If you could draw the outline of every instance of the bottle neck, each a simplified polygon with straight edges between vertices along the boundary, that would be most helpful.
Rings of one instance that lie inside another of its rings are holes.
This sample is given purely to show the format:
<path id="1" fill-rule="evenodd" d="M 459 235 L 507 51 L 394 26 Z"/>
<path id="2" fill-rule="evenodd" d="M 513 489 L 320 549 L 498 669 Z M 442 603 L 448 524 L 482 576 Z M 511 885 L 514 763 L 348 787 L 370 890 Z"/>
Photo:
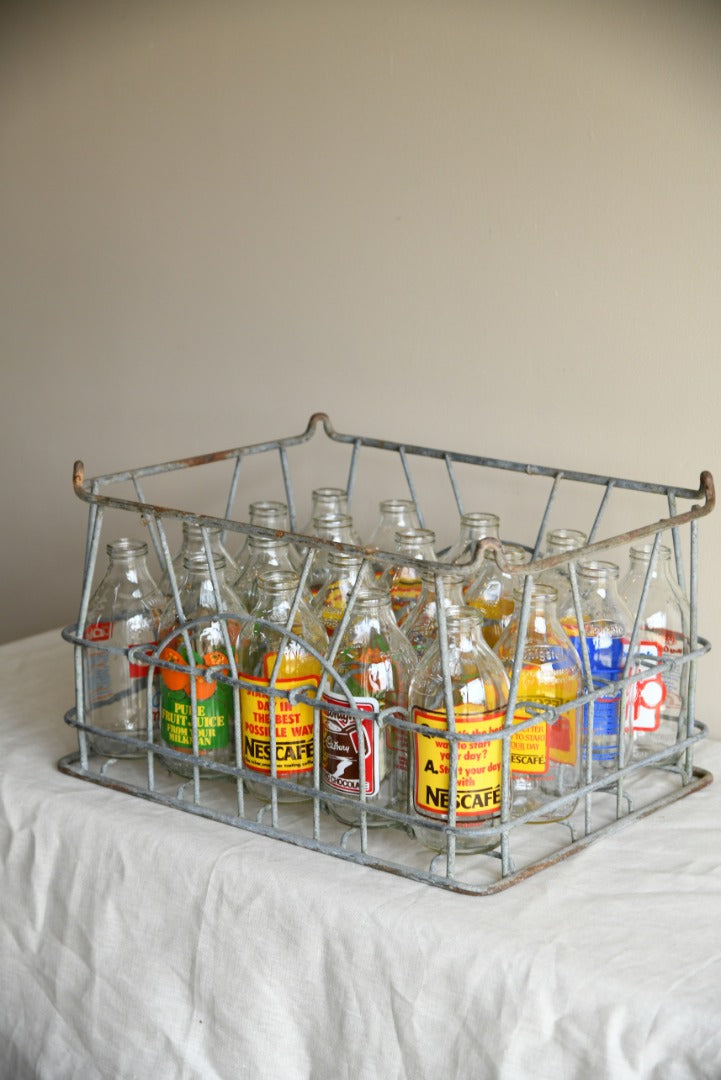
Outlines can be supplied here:
<path id="1" fill-rule="evenodd" d="M 249 510 L 250 523 L 258 527 L 288 529 L 288 509 L 285 503 L 266 500 L 250 503 Z"/>
<path id="2" fill-rule="evenodd" d="M 632 547 L 629 554 L 630 562 L 630 567 L 633 572 L 646 574 L 651 561 L 652 545 L 644 545 L 640 547 Z M 669 574 L 671 550 L 665 545 L 659 544 L 652 572 L 652 578 Z"/>
<path id="3" fill-rule="evenodd" d="M 550 556 L 568 552 L 579 549 L 585 545 L 587 541 L 587 535 L 583 532 L 579 530 L 565 529 L 559 529 L 551 532 L 547 535 L 546 542 L 547 552 Z"/>
<path id="4" fill-rule="evenodd" d="M 499 538 L 500 521 L 498 516 L 492 513 L 480 512 L 469 512 L 461 516 L 460 537 L 461 542 L 477 541 L 486 538 Z"/>

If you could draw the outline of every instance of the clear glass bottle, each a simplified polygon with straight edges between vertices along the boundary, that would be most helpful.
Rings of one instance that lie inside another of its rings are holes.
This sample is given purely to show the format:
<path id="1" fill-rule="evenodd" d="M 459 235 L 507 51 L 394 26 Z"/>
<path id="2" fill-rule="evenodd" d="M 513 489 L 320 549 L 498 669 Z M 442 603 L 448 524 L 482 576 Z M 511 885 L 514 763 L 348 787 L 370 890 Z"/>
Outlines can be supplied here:
<path id="1" fill-rule="evenodd" d="M 319 515 L 313 521 L 313 535 L 320 539 L 347 544 L 357 544 L 358 540 L 353 530 L 353 524 L 351 516 L 347 514 Z M 322 548 L 318 548 L 315 552 L 311 569 L 309 573 L 308 582 L 311 593 L 314 597 L 327 582 L 330 574 L 329 561 L 331 550 Z"/>
<path id="2" fill-rule="evenodd" d="M 457 540 L 444 557 L 445 561 L 460 565 L 468 564 L 472 561 L 475 554 L 477 544 L 484 538 L 493 538 L 498 539 L 500 535 L 500 521 L 499 516 L 491 512 L 474 511 L 464 513 L 460 520 L 460 533 Z"/>
<path id="3" fill-rule="evenodd" d="M 397 533 L 406 529 L 420 528 L 420 524 L 415 504 L 411 500 L 394 498 L 382 500 L 379 505 L 379 519 L 369 539 L 369 546 L 385 551 L 392 552 L 396 550 L 395 543 Z M 375 574 L 378 578 L 386 567 L 378 562 L 373 564 Z"/>
<path id="4" fill-rule="evenodd" d="M 523 576 L 515 575 L 508 569 L 501 569 L 495 551 L 489 551 L 486 555 L 480 573 L 468 587 L 465 594 L 466 604 L 477 609 L 482 615 L 483 636 L 490 647 L 495 647 L 513 614 L 515 604 L 513 594 L 516 582 L 523 583 Z M 504 544 L 502 548 L 503 559 L 509 568 L 522 566 L 530 562 L 530 554 L 523 548 L 518 545 Z"/>
<path id="5" fill-rule="evenodd" d="M 248 554 L 244 567 L 234 585 L 236 591 L 245 610 L 252 612 L 259 598 L 259 576 L 267 571 L 280 570 L 297 573 L 292 560 L 290 542 L 283 538 L 248 535 Z"/>
<path id="6" fill-rule="evenodd" d="M 422 584 L 418 562 L 425 560 L 436 560 L 436 554 L 434 549 L 435 535 L 431 529 L 416 528 L 399 531 L 396 536 L 395 547 L 399 555 L 399 563 L 393 568 L 386 570 L 381 580 L 381 586 L 389 591 L 393 613 L 399 626 L 401 626 L 411 607 L 420 597 Z"/>
<path id="7" fill-rule="evenodd" d="M 403 631 L 419 657 L 437 636 L 438 630 L 438 622 L 436 580 L 435 572 L 421 565 L 420 572 L 422 587 L 418 601 L 412 607 L 403 624 Z M 463 575 L 443 571 L 440 576 L 442 580 L 444 595 L 444 607 L 449 608 L 463 605 Z"/>
<path id="8" fill-rule="evenodd" d="M 618 591 L 619 566 L 609 561 L 578 561 L 577 576 L 586 643 L 594 689 L 600 689 L 607 681 L 615 681 L 623 676 L 633 619 Z M 632 747 L 630 692 L 624 695 L 620 690 L 599 696 L 593 703 L 593 729 L 592 780 L 601 779 L 607 772 L 619 768 L 619 747 L 623 739 L 624 764 L 629 764 Z M 582 650 L 574 604 L 571 597 L 559 613 L 562 623 L 582 661 Z M 584 707 L 584 762 L 589 735 L 589 705 Z"/>
<path id="9" fill-rule="evenodd" d="M 582 707 L 577 707 L 562 713 L 553 725 L 542 721 L 527 728 L 512 737 L 510 747 L 514 814 L 520 814 L 539 809 L 553 800 L 578 790 L 580 778 Z M 534 584 L 531 591 L 528 623 L 514 721 L 519 723 L 534 715 L 526 703 L 557 708 L 576 699 L 583 693 L 581 666 L 575 649 L 560 623 L 556 611 L 556 590 L 548 585 Z M 516 606 L 512 619 L 500 638 L 495 651 L 511 679 L 518 639 L 520 611 L 524 587 L 517 587 L 514 594 Z M 563 820 L 573 812 L 576 804 L 572 802 L 558 808 L 550 808 L 532 820 L 536 823 Z"/>
<path id="10" fill-rule="evenodd" d="M 445 851 L 449 808 L 451 743 L 446 734 L 449 730 L 441 660 L 440 641 L 436 639 L 421 658 L 409 692 L 410 719 L 415 723 L 438 731 L 438 736 L 412 732 L 410 740 L 410 813 L 416 819 L 412 829 L 418 840 L 433 851 Z M 455 729 L 457 734 L 488 735 L 503 729 L 508 695 L 508 680 L 501 661 L 491 652 L 483 638 L 479 613 L 465 606 L 446 611 L 447 640 Z M 488 830 L 500 822 L 502 741 L 499 737 L 482 744 L 457 740 L 456 851 L 460 853 L 486 852 L 496 847 L 500 840 Z"/>
<path id="11" fill-rule="evenodd" d="M 362 566 L 362 559 L 349 552 L 331 551 L 328 556 L 328 575 L 325 583 L 313 598 L 312 607 L 324 626 L 329 638 L 332 638 L 345 613 L 347 602 Z"/>
<path id="12" fill-rule="evenodd" d="M 264 572 L 259 579 L 259 597 L 250 619 L 245 625 L 238 645 L 239 671 L 242 678 L 252 683 L 252 688 L 240 688 L 243 765 L 258 776 L 271 777 L 271 728 L 275 731 L 276 775 L 278 779 L 291 781 L 302 790 L 313 786 L 314 708 L 311 704 L 290 699 L 291 692 L 301 690 L 313 696 L 321 678 L 322 664 L 307 646 L 323 656 L 329 642 L 324 628 L 304 599 L 297 605 L 291 631 L 300 640 L 287 639 L 283 642 L 282 631 L 286 628 L 298 585 L 298 575 L 290 570 Z M 246 785 L 251 792 L 267 802 L 271 796 L 270 784 L 249 780 Z M 304 790 L 295 791 L 277 788 L 278 802 L 295 802 L 309 797 Z M 281 657 L 275 683 L 278 694 L 271 696 L 270 685 L 280 651 Z"/>
<path id="13" fill-rule="evenodd" d="M 113 737 L 111 733 L 147 740 L 147 666 L 130 660 L 127 649 L 139 645 L 155 646 L 157 639 L 158 620 L 164 600 L 147 566 L 148 547 L 145 542 L 122 537 L 106 546 L 109 563 L 104 576 L 90 599 L 84 635 L 94 646 L 83 651 L 84 698 L 85 722 L 102 729 L 107 735 L 88 735 L 89 747 L 99 754 L 114 757 L 140 757 L 145 751 L 136 750 Z M 121 653 L 109 652 L 109 647 L 127 650 Z M 157 721 L 157 708 L 153 713 Z"/>
<path id="14" fill-rule="evenodd" d="M 227 630 L 230 649 L 235 650 L 243 611 L 240 600 L 225 579 L 225 561 L 222 555 L 213 553 L 213 564 L 219 591 L 217 597 L 205 551 L 194 551 L 185 557 L 184 567 L 185 579 L 180 590 L 183 618 L 179 616 L 173 600 L 168 601 L 161 617 L 159 636 L 161 641 L 167 640 L 160 654 L 160 659 L 179 666 L 185 670 L 159 668 L 161 696 L 160 727 L 161 745 L 184 754 L 193 754 L 193 701 L 195 705 L 198 755 L 208 761 L 227 764 L 233 759 L 234 739 L 233 691 L 231 685 L 208 677 L 208 669 L 216 669 L 224 676 L 233 675 L 223 627 Z M 167 760 L 168 767 L 183 776 L 192 776 L 193 764 Z M 222 775 L 200 766 L 200 775 L 209 778 Z"/>
<path id="15" fill-rule="evenodd" d="M 637 682 L 632 699 L 632 716 L 634 735 L 634 757 L 639 758 L 670 747 L 685 736 L 688 688 L 688 663 L 658 675 L 650 671 L 647 679 Z M 689 635 L 690 615 L 688 602 L 671 573 L 671 550 L 667 545 L 659 544 L 643 612 L 637 652 L 664 661 L 680 658 L 689 651 Z M 631 546 L 629 570 L 620 585 L 619 592 L 634 617 L 638 607 L 652 552 L 652 543 Z"/>
<path id="16" fill-rule="evenodd" d="M 315 518 L 322 517 L 348 514 L 348 499 L 346 490 L 338 487 L 320 487 L 313 490 L 312 495 L 312 503 L 310 517 L 298 531 L 305 535 L 315 535 L 314 526 Z M 301 568 L 308 550 L 305 544 L 295 544 L 293 560 L 297 566 Z"/>
<path id="17" fill-rule="evenodd" d="M 251 525 L 272 530 L 289 531 L 289 514 L 287 504 L 281 501 L 267 500 L 259 500 L 250 503 L 248 509 L 248 520 Z M 235 558 L 238 569 L 235 581 L 244 570 L 250 555 L 248 543 L 249 536 L 246 536 Z M 228 574 L 229 580 L 232 575 Z"/>
<path id="18" fill-rule="evenodd" d="M 182 585 L 185 575 L 184 561 L 187 556 L 197 552 L 205 553 L 205 549 L 201 525 L 183 519 L 182 526 L 182 540 L 180 549 L 173 559 L 172 564 L 178 586 Z M 235 580 L 239 572 L 237 564 L 228 553 L 221 539 L 222 531 L 220 526 L 214 525 L 208 525 L 204 527 L 208 533 L 211 550 L 225 559 L 225 579 L 230 582 Z M 169 573 L 166 569 L 161 578 L 159 587 L 164 596 L 168 598 L 172 596 L 172 590 Z"/>
<path id="19" fill-rule="evenodd" d="M 559 528 L 549 532 L 546 537 L 546 549 L 545 554 L 549 556 L 563 554 L 582 548 L 587 542 L 587 534 L 580 530 Z M 538 578 L 539 583 L 546 584 L 554 588 L 557 593 L 557 610 L 563 610 L 567 605 L 571 592 L 569 564 L 566 563 L 545 571 Z"/>
<path id="20" fill-rule="evenodd" d="M 314 535 L 313 524 L 316 517 L 332 516 L 348 513 L 348 498 L 346 489 L 326 486 L 314 489 L 312 493 L 312 503 L 310 516 L 308 520 L 299 531 L 306 535 Z"/>
<path id="21" fill-rule="evenodd" d="M 362 782 L 368 810 L 381 807 L 405 811 L 407 807 L 407 733 L 387 722 L 382 730 L 378 722 L 379 712 L 392 707 L 406 709 L 410 679 L 416 664 L 415 653 L 395 622 L 388 597 L 381 590 L 362 589 L 355 602 L 351 620 L 339 644 L 334 667 L 337 673 L 345 682 L 351 695 L 350 699 L 335 681 L 324 695 L 321 716 L 322 767 L 321 784 L 325 791 L 346 796 L 347 803 L 328 803 L 331 813 L 346 825 L 359 825 L 361 817 L 359 803 Z M 391 825 L 391 820 L 368 813 L 368 827 Z M 352 707 L 368 715 L 362 721 L 338 711 Z"/>

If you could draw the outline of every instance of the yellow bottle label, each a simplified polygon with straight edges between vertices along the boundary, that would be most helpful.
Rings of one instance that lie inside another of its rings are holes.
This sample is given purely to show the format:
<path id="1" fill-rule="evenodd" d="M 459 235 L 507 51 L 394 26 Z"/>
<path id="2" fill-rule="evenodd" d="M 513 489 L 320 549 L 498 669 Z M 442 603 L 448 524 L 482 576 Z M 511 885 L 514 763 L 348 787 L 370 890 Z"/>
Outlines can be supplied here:
<path id="1" fill-rule="evenodd" d="M 456 815 L 459 824 L 498 812 L 501 804 L 501 783 L 502 739 L 498 738 L 485 742 L 458 742 Z M 448 818 L 451 744 L 447 738 L 414 733 L 413 739 L 414 761 L 414 784 L 413 797 L 415 809 L 422 814 Z M 506 710 L 486 712 L 471 704 L 460 704 L 455 709 L 456 731 L 470 734 L 491 734 L 503 729 Z M 445 733 L 449 730 L 445 710 L 428 711 L 415 708 L 412 721 Z"/>
<path id="2" fill-rule="evenodd" d="M 540 775 L 548 772 L 549 763 L 548 744 L 548 727 L 544 722 L 531 726 L 512 736 L 511 741 L 511 772 L 518 773 Z M 517 709 L 514 715 L 514 725 L 527 719 L 533 714 L 526 709 Z"/>
<path id="3" fill-rule="evenodd" d="M 553 725 L 543 721 L 527 728 L 511 737 L 511 770 L 516 773 L 539 775 L 547 773 L 551 763 L 575 764 L 577 752 L 577 718 L 575 709 L 561 715 Z M 550 665 L 543 664 L 539 667 L 524 667 L 520 675 L 518 696 L 520 700 L 534 701 L 541 707 L 558 707 L 578 696 L 581 690 L 577 672 L 554 668 Z M 529 718 L 534 713 L 521 707 L 514 713 L 514 725 Z"/>
<path id="4" fill-rule="evenodd" d="M 254 685 L 253 689 L 240 688 L 241 730 L 244 766 L 265 775 L 271 775 L 270 697 L 268 689 L 277 654 L 272 652 L 264 658 L 264 677 L 242 676 Z M 278 776 L 283 777 L 311 772 L 313 768 L 313 742 L 314 710 L 311 705 L 299 702 L 293 703 L 284 698 L 275 697 L 275 755 Z M 312 656 L 298 660 L 284 657 L 275 686 L 281 692 L 303 687 L 314 689 L 319 685 L 321 673 L 320 664 Z"/>

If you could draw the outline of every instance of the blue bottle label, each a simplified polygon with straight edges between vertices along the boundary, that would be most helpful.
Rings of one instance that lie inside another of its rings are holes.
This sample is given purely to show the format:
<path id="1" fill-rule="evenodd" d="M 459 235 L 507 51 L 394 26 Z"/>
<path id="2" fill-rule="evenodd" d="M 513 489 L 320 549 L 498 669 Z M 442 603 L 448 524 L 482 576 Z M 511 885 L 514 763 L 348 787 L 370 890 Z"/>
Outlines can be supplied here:
<path id="1" fill-rule="evenodd" d="M 629 643 L 627 639 L 619 636 L 601 634 L 591 637 L 586 637 L 586 641 L 593 684 L 596 690 L 609 681 L 613 681 L 622 677 Z M 594 703 L 593 718 L 593 733 L 596 740 L 618 739 L 621 702 L 621 692 L 597 698 Z M 618 753 L 617 745 L 606 743 L 594 744 L 593 759 L 599 761 L 609 761 L 615 759 Z M 580 639 L 572 636 L 571 640 L 580 657 L 582 655 Z M 587 704 L 584 708 L 584 736 L 588 731 L 588 716 L 589 708 Z"/>

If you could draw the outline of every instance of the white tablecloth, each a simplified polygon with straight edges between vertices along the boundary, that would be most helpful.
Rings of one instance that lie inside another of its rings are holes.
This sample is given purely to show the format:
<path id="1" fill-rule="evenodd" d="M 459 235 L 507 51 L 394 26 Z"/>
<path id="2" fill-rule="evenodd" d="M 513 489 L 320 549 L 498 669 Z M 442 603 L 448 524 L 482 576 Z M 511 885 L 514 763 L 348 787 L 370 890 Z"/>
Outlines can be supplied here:
<path id="1" fill-rule="evenodd" d="M 0 648 L 0 851 L 2 862 L 0 953 L 0 1077 L 4 1080 L 84 1078 L 383 1078 L 646 1078 L 721 1078 L 721 783 L 717 782 L 503 893 L 485 897 L 460 896 L 207 821 L 63 775 L 55 762 L 75 747 L 75 734 L 61 719 L 72 700 L 72 650 L 55 631 Z M 696 762 L 721 776 L 721 743 L 706 741 L 697 748 Z"/>

